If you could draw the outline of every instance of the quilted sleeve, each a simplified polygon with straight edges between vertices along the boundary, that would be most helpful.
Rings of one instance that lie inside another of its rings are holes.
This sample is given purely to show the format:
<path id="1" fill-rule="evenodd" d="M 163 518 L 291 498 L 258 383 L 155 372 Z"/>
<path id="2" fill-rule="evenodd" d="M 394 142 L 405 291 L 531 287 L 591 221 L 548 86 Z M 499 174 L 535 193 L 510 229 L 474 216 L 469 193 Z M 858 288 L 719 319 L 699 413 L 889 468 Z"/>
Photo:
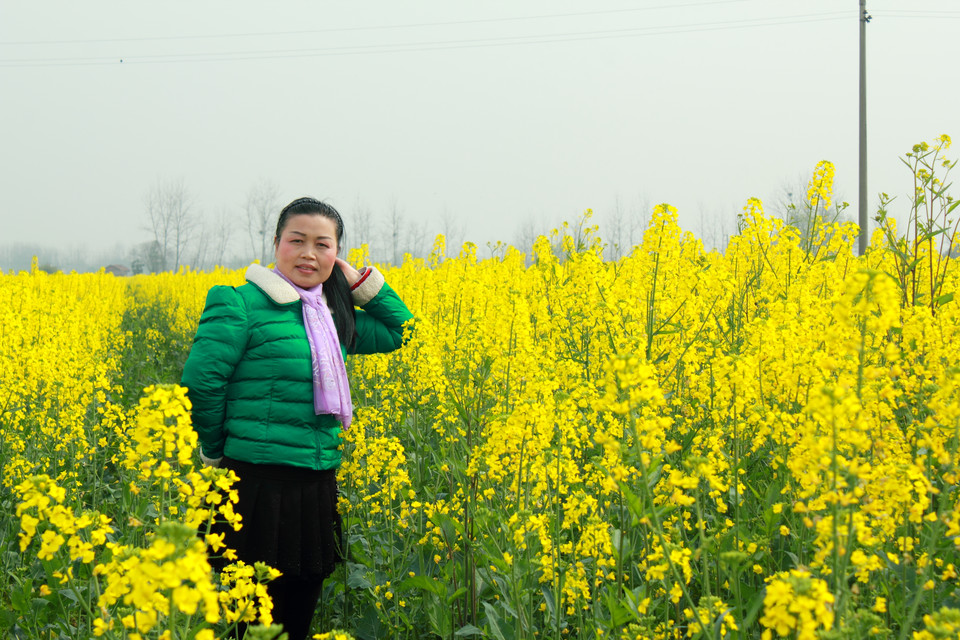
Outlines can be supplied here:
<path id="1" fill-rule="evenodd" d="M 192 420 L 204 455 L 209 458 L 222 457 L 225 437 L 224 427 L 226 408 L 227 385 L 245 352 L 248 339 L 246 309 L 242 299 L 233 287 L 216 286 L 209 291 L 192 348 L 184 367 L 182 381 L 192 405 Z"/>
<path id="2" fill-rule="evenodd" d="M 359 354 L 384 353 L 398 349 L 404 342 L 404 327 L 412 320 L 412 314 L 394 290 L 387 284 L 379 271 L 371 267 L 361 285 L 353 290 L 354 303 L 361 308 L 356 310 L 356 321 L 357 337 L 351 352 Z"/>

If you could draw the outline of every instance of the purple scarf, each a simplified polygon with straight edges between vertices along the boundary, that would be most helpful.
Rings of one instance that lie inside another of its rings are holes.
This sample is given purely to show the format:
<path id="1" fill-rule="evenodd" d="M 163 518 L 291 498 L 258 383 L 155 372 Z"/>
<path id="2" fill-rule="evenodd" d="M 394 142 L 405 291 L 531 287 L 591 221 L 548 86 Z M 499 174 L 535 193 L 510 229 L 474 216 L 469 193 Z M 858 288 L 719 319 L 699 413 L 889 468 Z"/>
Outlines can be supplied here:
<path id="1" fill-rule="evenodd" d="M 349 429 L 353 410 L 348 379 L 338 337 L 331 313 L 322 297 L 322 283 L 308 290 L 298 286 L 277 269 L 273 270 L 295 289 L 303 303 L 303 319 L 312 355 L 312 369 L 314 389 L 315 414 L 332 414 L 342 422 L 344 430 Z"/>

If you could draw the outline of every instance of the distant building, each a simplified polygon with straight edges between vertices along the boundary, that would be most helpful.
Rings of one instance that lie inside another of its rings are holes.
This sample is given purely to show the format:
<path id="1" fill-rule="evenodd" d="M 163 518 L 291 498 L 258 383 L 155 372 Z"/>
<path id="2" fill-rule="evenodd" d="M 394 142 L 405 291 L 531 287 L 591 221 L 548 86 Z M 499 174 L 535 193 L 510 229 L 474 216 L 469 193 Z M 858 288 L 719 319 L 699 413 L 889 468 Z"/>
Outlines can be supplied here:
<path id="1" fill-rule="evenodd" d="M 130 268 L 123 265 L 112 264 L 105 267 L 104 268 L 105 273 L 108 273 L 119 277 L 126 276 L 130 275 Z"/>

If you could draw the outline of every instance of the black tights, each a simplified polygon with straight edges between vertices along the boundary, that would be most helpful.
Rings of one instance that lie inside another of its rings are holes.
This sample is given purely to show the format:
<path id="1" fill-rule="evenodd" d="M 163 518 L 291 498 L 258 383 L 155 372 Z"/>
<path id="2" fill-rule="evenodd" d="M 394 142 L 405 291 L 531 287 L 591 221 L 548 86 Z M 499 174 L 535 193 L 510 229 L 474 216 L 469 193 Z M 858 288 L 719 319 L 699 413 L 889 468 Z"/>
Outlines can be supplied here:
<path id="1" fill-rule="evenodd" d="M 305 640 L 309 632 L 314 613 L 321 594 L 323 580 L 319 578 L 303 578 L 296 576 L 281 576 L 267 585 L 268 592 L 273 602 L 273 609 L 272 613 L 275 624 L 282 624 L 290 640 Z M 237 638 L 243 638 L 247 625 L 241 625 L 237 630 Z"/>
<path id="2" fill-rule="evenodd" d="M 293 576 L 282 576 L 267 585 L 274 606 L 273 615 L 275 622 L 284 626 L 284 630 L 289 634 L 289 640 L 302 640 L 306 638 L 321 594 L 323 580 L 319 578 L 304 578 Z"/>

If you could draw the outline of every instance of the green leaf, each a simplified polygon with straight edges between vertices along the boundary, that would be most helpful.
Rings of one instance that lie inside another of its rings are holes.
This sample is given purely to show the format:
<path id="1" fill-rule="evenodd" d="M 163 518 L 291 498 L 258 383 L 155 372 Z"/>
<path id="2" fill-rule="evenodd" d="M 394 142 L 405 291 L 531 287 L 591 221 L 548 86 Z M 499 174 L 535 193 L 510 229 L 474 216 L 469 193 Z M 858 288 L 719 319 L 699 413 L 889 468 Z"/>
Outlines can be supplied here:
<path id="1" fill-rule="evenodd" d="M 454 627 L 452 608 L 444 603 L 439 597 L 429 597 L 424 599 L 424 604 L 430 624 L 430 628 L 434 634 L 440 637 L 449 637 Z M 387 637 L 385 634 L 371 637 Z"/>
<path id="2" fill-rule="evenodd" d="M 549 587 L 545 586 L 541 586 L 541 592 L 544 598 L 544 601 L 547 607 L 546 616 L 549 619 L 555 619 L 556 615 L 556 606 L 553 592 Z"/>
<path id="3" fill-rule="evenodd" d="M 60 596 L 75 603 L 79 605 L 81 603 L 76 594 L 72 590 L 68 589 L 63 589 L 58 592 Z"/>
<path id="4" fill-rule="evenodd" d="M 483 631 L 477 627 L 470 624 L 466 624 L 455 632 L 454 635 L 458 637 L 473 636 L 483 636 Z"/>
<path id="5" fill-rule="evenodd" d="M 494 605 L 488 602 L 484 602 L 484 605 L 487 617 L 487 621 L 490 626 L 492 636 L 498 640 L 513 640 L 513 634 L 508 626 L 501 621 L 499 614 Z"/>
<path id="6" fill-rule="evenodd" d="M 934 303 L 939 306 L 950 302 L 954 299 L 954 294 L 952 291 L 951 293 L 945 294 L 940 296 L 934 300 Z"/>
<path id="7" fill-rule="evenodd" d="M 352 571 L 354 565 L 365 567 L 369 567 L 373 566 L 373 561 L 368 552 L 368 541 L 360 536 L 356 536 L 356 540 L 351 534 L 351 541 L 349 547 L 349 557 L 358 562 L 354 563 L 350 563 Z"/>
<path id="8" fill-rule="evenodd" d="M 440 581 L 432 579 L 426 576 L 419 575 L 405 578 L 399 585 L 399 590 L 420 589 L 432 593 L 442 598 L 445 597 L 448 589 L 446 584 Z"/>
<path id="9" fill-rule="evenodd" d="M 921 241 L 926 241 L 934 238 L 939 235 L 943 234 L 951 230 L 947 228 L 939 228 L 934 231 L 927 232 L 921 236 Z"/>
<path id="10" fill-rule="evenodd" d="M 449 605 L 456 601 L 456 600 L 464 595 L 467 591 L 467 587 L 461 587 L 451 594 L 446 598 L 446 603 Z"/>
<path id="11" fill-rule="evenodd" d="M 506 602 L 501 600 L 498 604 L 502 607 L 505 613 L 512 618 L 517 619 L 518 615 L 515 609 Z"/>
<path id="12" fill-rule="evenodd" d="M 607 606 L 611 625 L 617 627 L 639 620 L 632 611 L 613 600 L 612 596 L 608 596 L 608 601 Z"/>
<path id="13" fill-rule="evenodd" d="M 741 628 L 749 628 L 755 621 L 763 604 L 765 593 L 765 589 L 759 589 L 756 593 L 750 603 L 750 606 L 742 622 L 738 622 Z"/>
<path id="14" fill-rule="evenodd" d="M 462 538 L 464 531 L 462 524 L 445 513 L 435 512 L 431 517 L 431 521 L 442 529 L 445 540 L 448 544 L 453 545 L 457 538 L 455 533 L 458 533 Z"/>
<path id="15" fill-rule="evenodd" d="M 624 599 L 626 602 L 632 617 L 637 621 L 641 620 L 643 614 L 640 613 L 639 608 L 639 604 L 644 600 L 645 592 L 645 587 L 637 587 L 632 590 L 628 589 L 626 585 L 623 585 L 623 591 Z"/>
<path id="16" fill-rule="evenodd" d="M 619 488 L 630 511 L 638 521 L 648 515 L 642 500 L 631 491 L 626 482 L 620 480 L 618 483 Z"/>
<path id="17" fill-rule="evenodd" d="M 350 563 L 348 576 L 346 583 L 347 588 L 354 589 L 368 589 L 373 587 L 367 577 L 367 569 L 362 565 Z"/>

